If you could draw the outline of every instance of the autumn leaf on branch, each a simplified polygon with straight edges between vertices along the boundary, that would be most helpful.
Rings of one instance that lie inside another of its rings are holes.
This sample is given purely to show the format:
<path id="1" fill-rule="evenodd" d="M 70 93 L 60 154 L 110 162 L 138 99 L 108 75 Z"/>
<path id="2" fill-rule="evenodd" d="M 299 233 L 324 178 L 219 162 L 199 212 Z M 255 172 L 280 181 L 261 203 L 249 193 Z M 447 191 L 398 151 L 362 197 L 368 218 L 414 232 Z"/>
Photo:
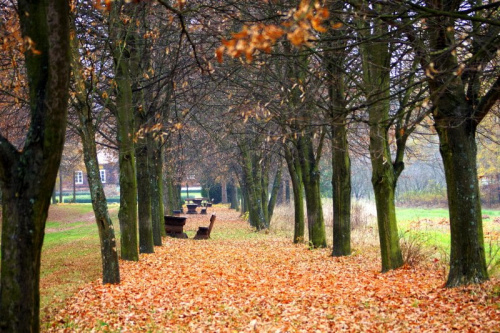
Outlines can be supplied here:
<path id="1" fill-rule="evenodd" d="M 328 30 L 324 25 L 325 21 L 329 18 L 329 11 L 318 1 L 302 0 L 297 8 L 289 12 L 285 21 L 279 26 L 271 24 L 258 24 L 249 26 L 245 25 L 240 32 L 232 34 L 232 39 L 228 40 L 222 40 L 222 44 L 216 51 L 216 56 L 219 63 L 223 62 L 223 57 L 224 53 L 234 58 L 238 58 L 244 55 L 247 61 L 252 62 L 255 51 L 261 51 L 267 53 L 271 52 L 271 48 L 276 42 L 276 41 L 286 34 L 287 39 L 295 46 L 310 45 L 311 42 L 316 39 L 315 33 L 324 33 Z M 334 24 L 331 28 L 336 29 L 340 28 L 343 24 Z"/>

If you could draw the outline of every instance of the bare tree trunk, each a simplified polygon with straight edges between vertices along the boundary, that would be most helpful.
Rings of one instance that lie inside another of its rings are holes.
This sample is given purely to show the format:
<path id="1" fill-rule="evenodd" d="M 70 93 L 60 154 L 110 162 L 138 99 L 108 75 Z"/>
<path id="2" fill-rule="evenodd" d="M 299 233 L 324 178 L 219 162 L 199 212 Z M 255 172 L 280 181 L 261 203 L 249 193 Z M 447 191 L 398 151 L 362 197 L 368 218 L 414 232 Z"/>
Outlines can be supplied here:
<path id="1" fill-rule="evenodd" d="M 137 225 L 137 190 L 134 139 L 135 128 L 133 107 L 132 88 L 132 79 L 131 74 L 137 60 L 133 48 L 134 43 L 132 35 L 122 23 L 119 16 L 123 5 L 116 4 L 111 11 L 110 18 L 112 30 L 111 39 L 115 69 L 117 94 L 116 99 L 117 138 L 119 149 L 120 187 L 120 203 L 119 216 L 121 235 L 121 256 L 123 260 L 139 261 Z M 131 41 L 126 46 L 126 50 L 122 49 L 123 40 Z"/>
<path id="2" fill-rule="evenodd" d="M 23 148 L 20 152 L 4 137 L 0 135 L 0 185 L 2 189 L 2 217 L 0 299 L 0 332 L 38 332 L 40 328 L 39 312 L 40 302 L 39 284 L 41 251 L 44 237 L 44 232 L 51 196 L 61 159 L 65 137 L 70 69 L 69 22 L 69 2 L 60 0 L 36 0 L 30 1 L 20 0 L 17 5 L 23 38 L 30 37 L 40 54 L 35 53 L 28 49 L 25 53 L 27 82 L 29 82 L 30 109 L 31 119 L 29 133 Z"/>
<path id="3" fill-rule="evenodd" d="M 59 203 L 62 203 L 63 201 L 63 179 L 62 172 L 63 171 L 59 170 Z"/>
<path id="4" fill-rule="evenodd" d="M 446 124 L 440 121 L 435 124 L 440 140 L 440 152 L 443 159 L 447 184 L 448 203 L 449 207 L 451 239 L 450 269 L 446 286 L 451 287 L 473 283 L 480 283 L 488 280 L 487 267 L 485 258 L 484 241 L 479 188 L 477 174 L 476 156 L 477 152 L 474 126 L 470 126 L 470 121 L 461 120 L 455 124 Z"/>
<path id="5" fill-rule="evenodd" d="M 287 163 L 288 168 L 292 183 L 292 187 L 294 200 L 294 230 L 293 243 L 300 243 L 304 242 L 305 230 L 305 225 L 304 192 L 300 165 L 288 147 L 284 147 L 285 155 L 285 159 Z M 286 186 L 288 194 L 287 197 L 290 198 L 290 188 L 288 180 Z"/>
<path id="6" fill-rule="evenodd" d="M 101 248 L 102 272 L 103 284 L 116 284 L 120 282 L 119 266 L 118 255 L 116 247 L 116 239 L 113 224 L 108 211 L 107 202 L 101 178 L 97 155 L 97 150 L 95 138 L 96 129 L 92 119 L 92 112 L 89 106 L 92 105 L 92 101 L 87 100 L 88 96 L 85 81 L 82 76 L 83 70 L 81 62 L 79 58 L 78 41 L 75 31 L 75 37 L 71 40 L 72 56 L 72 68 L 77 102 L 74 108 L 78 116 L 79 122 L 79 126 L 75 126 L 83 144 L 83 151 L 93 209 L 98 229 Z"/>
<path id="7" fill-rule="evenodd" d="M 151 187 L 148 160 L 148 155 L 146 139 L 141 140 L 141 142 L 136 145 L 136 162 L 137 167 L 136 171 L 137 177 L 137 183 L 141 185 L 138 188 L 138 215 L 139 237 L 139 253 L 154 253 L 153 230 L 151 215 Z"/>
<path id="8" fill-rule="evenodd" d="M 331 47 L 333 51 L 327 52 L 327 56 L 325 60 L 329 99 L 329 108 L 331 121 L 332 169 L 333 213 L 333 256 L 346 256 L 351 254 L 351 168 L 348 143 L 347 138 L 347 121 L 348 111 L 345 109 L 347 104 L 345 90 L 345 63 L 348 52 L 346 49 L 347 45 L 346 33 L 341 29 L 331 29 L 328 36 L 331 40 Z M 331 3 L 331 13 L 337 13 L 342 10 L 344 3 L 340 2 Z M 340 18 L 333 16 L 332 21 Z"/>
<path id="9" fill-rule="evenodd" d="M 224 204 L 228 203 L 227 188 L 227 183 L 226 181 L 222 181 L 221 189 L 222 199 L 222 203 Z"/>
<path id="10" fill-rule="evenodd" d="M 151 209 L 153 233 L 153 241 L 155 246 L 161 246 L 162 242 L 161 235 L 162 237 L 163 215 L 163 203 L 162 199 L 163 195 L 162 168 L 163 169 L 161 148 L 156 141 L 151 142 L 152 148 L 152 153 L 150 157 L 150 165 L 151 169 L 150 173 L 151 179 L 150 178 L 151 186 Z"/>
<path id="11" fill-rule="evenodd" d="M 403 170 L 394 170 L 397 166 L 393 166 L 388 137 L 390 101 L 390 65 L 391 55 L 388 42 L 384 40 L 371 43 L 364 43 L 361 48 L 363 69 L 364 88 L 367 92 L 370 134 L 370 143 L 369 148 L 372 167 L 372 182 L 376 204 L 380 246 L 382 262 L 382 273 L 403 266 L 403 261 L 399 241 L 394 200 L 395 190 L 398 174 Z M 376 19 L 371 22 L 363 21 L 358 22 L 366 39 L 381 36 L 387 32 L 386 23 Z M 368 28 L 370 24 L 374 25 L 372 29 Z"/>
<path id="12" fill-rule="evenodd" d="M 476 163 L 477 159 L 476 133 L 478 125 L 498 102 L 500 98 L 500 79 L 497 73 L 488 80 L 483 80 L 490 68 L 488 64 L 498 55 L 500 35 L 500 26 L 471 22 L 472 29 L 468 46 L 471 61 L 463 63 L 454 52 L 457 42 L 453 27 L 461 25 L 461 21 L 446 15 L 442 15 L 429 22 L 429 28 L 425 36 L 430 49 L 429 58 L 421 63 L 423 69 L 427 70 L 429 63 L 433 65 L 436 74 L 428 76 L 431 100 L 434 107 L 434 124 L 440 140 L 440 151 L 443 161 L 447 187 L 451 238 L 450 269 L 446 286 L 451 287 L 487 281 L 488 277 L 485 255 L 481 205 Z M 451 12 L 459 10 L 462 2 L 436 1 L 427 3 L 429 7 Z M 463 74 L 457 74 L 457 69 L 463 70 Z"/>
<path id="13" fill-rule="evenodd" d="M 248 211 L 249 213 L 250 224 L 258 230 L 264 229 L 268 225 L 265 217 L 262 200 L 262 182 L 261 180 L 262 172 L 260 163 L 256 165 L 254 157 L 245 143 L 240 144 L 240 148 L 242 159 L 242 167 L 243 171 L 246 195 L 245 197 Z"/>
<path id="14" fill-rule="evenodd" d="M 320 190 L 320 173 L 318 167 L 318 163 L 314 151 L 313 144 L 311 138 L 303 135 L 299 138 L 298 149 L 298 153 L 300 161 L 302 180 L 304 186 L 306 202 L 309 239 L 309 245 L 315 248 L 326 247 L 326 235 Z"/>
<path id="15" fill-rule="evenodd" d="M 345 117 L 338 120 L 339 124 L 333 124 L 332 129 L 332 160 L 333 172 L 332 177 L 333 199 L 334 212 L 333 213 L 333 247 L 332 256 L 346 256 L 351 254 L 351 225 L 350 221 L 351 217 L 351 174 L 349 153 L 347 141 L 347 126 Z"/>
<path id="16" fill-rule="evenodd" d="M 280 162 L 280 164 L 277 170 L 274 178 L 273 185 L 271 192 L 271 196 L 269 200 L 268 209 L 268 221 L 270 222 L 272 219 L 277 200 L 278 192 L 280 187 L 282 175 L 282 162 Z"/>

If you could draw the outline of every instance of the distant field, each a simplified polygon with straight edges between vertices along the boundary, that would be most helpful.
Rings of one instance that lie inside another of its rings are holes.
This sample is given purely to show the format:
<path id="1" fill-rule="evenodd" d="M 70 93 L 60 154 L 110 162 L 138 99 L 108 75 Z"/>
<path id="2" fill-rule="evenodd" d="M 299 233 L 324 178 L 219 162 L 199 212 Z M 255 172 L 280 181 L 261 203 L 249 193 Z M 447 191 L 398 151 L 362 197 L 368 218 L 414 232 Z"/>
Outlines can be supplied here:
<path id="1" fill-rule="evenodd" d="M 187 198 L 187 197 L 192 198 L 197 198 L 202 197 L 201 192 L 202 191 L 189 191 L 189 197 L 186 192 L 187 191 L 182 191 L 181 193 L 181 197 L 183 200 Z"/>
<path id="2" fill-rule="evenodd" d="M 87 193 L 83 194 L 79 194 L 77 193 L 75 197 L 76 199 L 76 203 L 91 203 L 91 198 L 90 194 Z M 72 203 L 73 201 L 73 195 L 71 194 L 65 194 L 62 198 L 62 203 Z M 121 197 L 117 196 L 108 196 L 107 198 L 107 202 L 110 203 L 119 203 Z M 193 198 L 202 197 L 201 192 L 202 191 L 189 191 L 189 198 Z M 184 200 L 188 197 L 186 191 L 182 191 L 181 194 L 181 198 Z M 57 195 L 55 200 L 59 201 L 59 196 Z"/>
<path id="3" fill-rule="evenodd" d="M 91 203 L 91 198 L 90 194 L 79 194 L 75 195 L 76 203 Z M 106 198 L 108 203 L 119 203 L 121 197 L 117 196 L 109 196 Z M 72 194 L 70 195 L 64 195 L 62 198 L 62 203 L 73 203 L 73 196 Z M 56 196 L 56 200 L 59 201 L 59 196 Z"/>
<path id="4" fill-rule="evenodd" d="M 424 208 L 408 208 L 397 208 L 397 217 L 398 221 L 403 221 L 423 219 L 432 219 L 449 218 L 449 213 L 448 209 L 440 208 L 430 208 L 432 209 Z M 495 210 L 483 209 L 483 216 L 489 216 L 490 218 L 499 217 L 500 215 L 500 210 Z"/>

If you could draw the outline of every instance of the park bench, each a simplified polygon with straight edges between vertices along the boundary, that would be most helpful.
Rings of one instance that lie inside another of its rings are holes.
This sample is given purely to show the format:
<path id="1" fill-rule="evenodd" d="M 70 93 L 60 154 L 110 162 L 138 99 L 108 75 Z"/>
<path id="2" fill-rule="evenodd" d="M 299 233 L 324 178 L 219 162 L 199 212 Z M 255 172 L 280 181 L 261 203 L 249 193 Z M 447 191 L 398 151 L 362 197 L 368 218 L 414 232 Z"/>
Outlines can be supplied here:
<path id="1" fill-rule="evenodd" d="M 210 223 L 208 227 L 199 227 L 199 228 L 195 236 L 194 235 L 194 239 L 198 240 L 201 239 L 209 239 L 210 237 L 211 231 L 215 222 L 216 218 L 216 214 L 212 214 L 210 219 Z"/>

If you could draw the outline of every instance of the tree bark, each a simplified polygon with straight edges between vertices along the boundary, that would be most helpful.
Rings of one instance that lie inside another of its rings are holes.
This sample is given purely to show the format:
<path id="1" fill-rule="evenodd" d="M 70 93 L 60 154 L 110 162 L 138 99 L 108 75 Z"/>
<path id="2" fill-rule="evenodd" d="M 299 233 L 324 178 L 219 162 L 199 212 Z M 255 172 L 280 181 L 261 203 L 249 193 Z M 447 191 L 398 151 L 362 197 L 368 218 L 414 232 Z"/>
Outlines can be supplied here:
<path id="1" fill-rule="evenodd" d="M 337 125 L 335 122 L 332 126 L 332 162 L 333 172 L 332 177 L 333 199 L 334 212 L 333 213 L 333 247 L 332 256 L 346 256 L 351 254 L 351 225 L 350 221 L 351 217 L 351 175 L 350 162 L 347 139 L 347 126 L 345 117 L 342 118 Z"/>
<path id="2" fill-rule="evenodd" d="M 71 40 L 72 56 L 72 69 L 75 88 L 76 102 L 75 108 L 79 121 L 79 125 L 76 130 L 80 137 L 82 142 L 84 159 L 93 209 L 98 229 L 101 249 L 102 271 L 103 284 L 116 284 L 120 283 L 119 265 L 115 234 L 113 224 L 108 211 L 107 202 L 101 178 L 97 155 L 97 150 L 95 138 L 96 129 L 93 123 L 90 106 L 92 102 L 88 100 L 87 88 L 82 75 L 83 71 L 79 55 L 78 42 L 75 30 L 75 37 Z"/>
<path id="3" fill-rule="evenodd" d="M 303 185 L 300 165 L 297 159 L 293 157 L 292 153 L 288 147 L 285 147 L 285 158 L 290 176 L 292 184 L 292 188 L 294 200 L 294 230 L 293 243 L 300 243 L 304 242 L 305 230 L 305 215 L 304 204 Z M 289 199 L 290 188 L 288 180 L 286 186 L 288 194 L 287 196 Z"/>
<path id="4" fill-rule="evenodd" d="M 142 185 L 138 187 L 137 195 L 138 193 L 138 215 L 139 237 L 139 253 L 154 253 L 153 230 L 151 215 L 151 180 L 149 172 L 148 157 L 146 138 L 144 138 L 141 142 L 136 145 L 136 165 L 137 183 Z"/>
<path id="5" fill-rule="evenodd" d="M 262 179 L 261 181 L 262 172 L 260 163 L 255 163 L 255 158 L 249 150 L 245 143 L 240 144 L 240 149 L 243 163 L 242 167 L 243 171 L 246 195 L 246 202 L 249 215 L 250 224 L 258 230 L 261 230 L 269 226 L 265 218 L 262 199 Z M 267 205 L 267 200 L 265 204 Z"/>
<path id="6" fill-rule="evenodd" d="M 304 186 L 306 202 L 309 239 L 309 243 L 311 247 L 316 248 L 326 247 L 326 236 L 324 218 L 323 214 L 320 190 L 320 174 L 311 138 L 303 135 L 299 138 L 298 147 L 298 155 L 299 155 L 302 178 Z"/>
<path id="7" fill-rule="evenodd" d="M 227 183 L 226 181 L 222 181 L 221 187 L 222 203 L 224 204 L 228 203 L 227 188 Z"/>
<path id="8" fill-rule="evenodd" d="M 112 8 L 110 16 L 112 31 L 111 37 L 113 57 L 115 68 L 115 77 L 117 95 L 116 99 L 117 139 L 119 148 L 120 188 L 120 201 L 119 216 L 121 235 L 121 256 L 123 260 L 135 261 L 139 261 L 137 225 L 137 190 L 134 142 L 135 124 L 134 120 L 131 71 L 137 59 L 132 59 L 135 55 L 132 48 L 133 42 L 123 45 L 122 40 L 131 38 L 122 23 L 119 16 L 122 6 L 117 5 Z"/>
<path id="9" fill-rule="evenodd" d="M 345 63 L 348 54 L 346 32 L 342 29 L 331 29 L 327 38 L 331 38 L 331 47 L 333 51 L 327 52 L 327 56 L 324 61 L 325 63 L 327 79 L 329 100 L 329 110 L 331 122 L 332 168 L 333 214 L 333 256 L 346 256 L 351 254 L 351 168 L 348 143 L 347 138 L 347 121 L 348 111 L 345 109 L 347 104 L 345 90 L 345 81 L 347 76 L 345 73 Z M 341 2 L 335 2 L 330 5 L 330 9 L 332 13 L 339 13 L 345 5 Z M 331 18 L 332 21 L 342 19 L 336 15 Z"/>
<path id="10" fill-rule="evenodd" d="M 282 175 L 282 163 L 280 160 L 280 164 L 277 171 L 276 172 L 274 179 L 268 206 L 268 217 L 269 223 L 272 219 L 273 215 L 275 206 L 277 201 L 278 193 L 280 187 Z"/>
<path id="11" fill-rule="evenodd" d="M 382 273 L 403 266 L 403 261 L 399 243 L 399 238 L 395 210 L 395 191 L 397 178 L 404 165 L 400 163 L 393 166 L 388 136 L 390 103 L 390 66 L 391 56 L 388 41 L 378 39 L 387 33 L 387 25 L 380 20 L 375 19 L 371 22 L 374 28 L 370 28 L 370 22 L 363 21 L 358 23 L 364 32 L 363 38 L 370 39 L 370 43 L 365 42 L 361 47 L 362 59 L 364 88 L 367 93 L 366 97 L 368 106 L 370 134 L 370 143 L 369 148 L 372 167 L 372 182 L 376 204 L 380 246 L 382 261 Z"/>
<path id="12" fill-rule="evenodd" d="M 156 142 L 154 141 L 150 144 L 153 146 L 152 153 L 150 157 L 150 163 L 151 169 L 150 173 L 151 177 L 151 209 L 153 233 L 153 241 L 155 246 L 161 246 L 162 242 L 161 235 L 162 237 L 163 215 L 163 191 L 162 172 L 163 166 L 162 162 L 163 160 L 161 146 Z"/>
<path id="13" fill-rule="evenodd" d="M 238 188 L 236 185 L 235 181 L 232 181 L 230 184 L 229 189 L 230 189 L 229 193 L 230 193 L 229 198 L 230 204 L 231 202 L 230 208 L 239 211 L 240 207 L 239 208 L 238 193 Z"/>
<path id="14" fill-rule="evenodd" d="M 23 149 L 19 151 L 5 138 L 0 135 L 0 185 L 2 189 L 2 223 L 0 297 L 0 331 L 13 332 L 38 332 L 40 327 L 39 317 L 40 297 L 39 288 L 41 251 L 51 194 L 54 188 L 64 143 L 66 124 L 70 68 L 69 23 L 69 2 L 59 0 L 35 0 L 31 1 L 19 0 L 18 10 L 23 38 L 30 37 L 39 54 L 28 49 L 25 53 L 26 69 L 29 85 L 29 98 L 31 117 L 29 132 Z"/>
<path id="15" fill-rule="evenodd" d="M 477 150 L 475 138 L 477 127 L 487 114 L 500 98 L 500 80 L 497 76 L 485 81 L 485 72 L 490 70 L 487 64 L 497 55 L 500 38 L 500 26 L 471 24 L 470 42 L 466 51 L 470 53 L 472 61 L 460 63 L 456 53 L 450 51 L 455 49 L 457 42 L 454 28 L 460 22 L 450 16 L 442 15 L 429 22 L 429 27 L 426 36 L 429 47 L 428 57 L 421 62 L 422 68 L 427 71 L 432 64 L 434 70 L 431 75 L 427 75 L 433 107 L 434 124 L 440 140 L 440 151 L 443 161 L 447 186 L 451 238 L 450 269 L 446 286 L 451 287 L 486 281 L 488 277 L 485 255 L 480 196 L 477 174 Z M 458 11 L 462 2 L 435 1 L 427 3 L 430 8 L 450 12 Z M 464 66 L 462 74 L 458 74 L 459 64 Z"/>
<path id="16" fill-rule="evenodd" d="M 478 184 L 476 159 L 477 151 L 475 136 L 475 126 L 471 125 L 471 121 L 461 121 L 454 124 L 447 124 L 438 119 L 436 126 L 440 141 L 440 151 L 443 161 L 445 171 L 450 219 L 451 242 L 450 263 L 450 270 L 446 284 L 447 288 L 474 283 L 480 283 L 488 280 L 488 276 L 485 255 L 481 209 L 479 188 Z"/>
<path id="17" fill-rule="evenodd" d="M 82 131 L 88 131 L 89 137 L 82 137 L 84 160 L 86 167 L 88 180 L 93 208 L 98 228 L 101 250 L 102 270 L 103 284 L 116 284 L 120 283 L 120 279 L 118 255 L 116 247 L 116 241 L 114 229 L 112 221 L 109 215 L 106 198 L 100 176 L 100 172 L 97 157 L 97 153 L 95 143 L 95 137 L 88 127 L 93 125 L 87 122 L 87 128 Z"/>
<path id="18" fill-rule="evenodd" d="M 382 263 L 382 272 L 401 267 L 403 264 L 402 254 L 400 249 L 395 207 L 395 191 L 397 178 L 392 165 L 388 138 L 384 123 L 384 115 L 388 111 L 388 107 L 378 106 L 370 109 L 370 118 L 373 122 L 370 123 L 370 154 L 372 166 L 372 182 L 376 204 L 379 235 Z"/>

